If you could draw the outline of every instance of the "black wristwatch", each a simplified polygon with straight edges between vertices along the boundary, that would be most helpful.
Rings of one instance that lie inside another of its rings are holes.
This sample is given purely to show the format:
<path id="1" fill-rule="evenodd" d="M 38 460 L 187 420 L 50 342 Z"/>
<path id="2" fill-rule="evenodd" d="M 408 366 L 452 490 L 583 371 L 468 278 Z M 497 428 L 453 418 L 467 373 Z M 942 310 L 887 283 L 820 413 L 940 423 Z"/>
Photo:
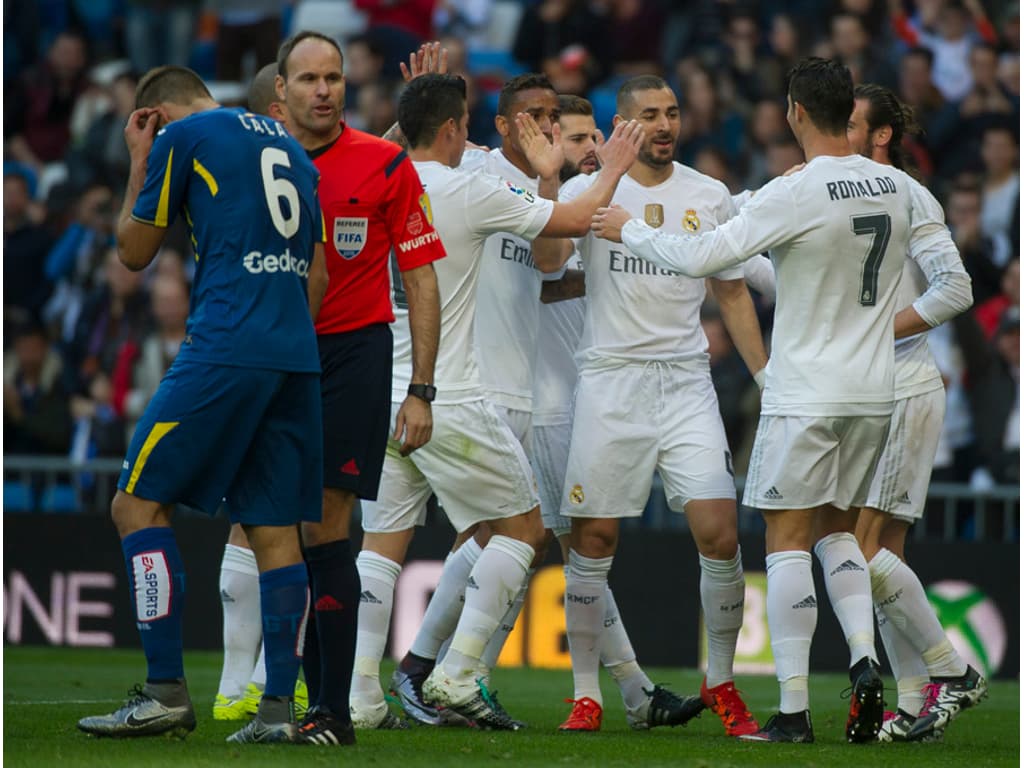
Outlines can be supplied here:
<path id="1" fill-rule="evenodd" d="M 432 403 L 435 399 L 437 392 L 436 386 L 428 384 L 410 384 L 407 390 L 408 394 L 423 400 L 428 403 Z"/>

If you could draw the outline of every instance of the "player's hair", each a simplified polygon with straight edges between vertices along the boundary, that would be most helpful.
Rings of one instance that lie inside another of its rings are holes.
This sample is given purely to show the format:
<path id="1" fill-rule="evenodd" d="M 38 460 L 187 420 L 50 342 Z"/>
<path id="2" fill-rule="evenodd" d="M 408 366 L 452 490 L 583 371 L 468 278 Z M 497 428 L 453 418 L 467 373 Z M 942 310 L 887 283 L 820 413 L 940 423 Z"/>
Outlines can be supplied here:
<path id="1" fill-rule="evenodd" d="M 504 84 L 500 92 L 497 107 L 497 114 L 511 120 L 514 116 L 511 112 L 512 105 L 518 92 L 534 89 L 544 89 L 554 92 L 555 90 L 547 76 L 539 73 L 526 73 L 510 79 Z"/>
<path id="2" fill-rule="evenodd" d="M 335 48 L 343 64 L 343 55 L 339 44 L 335 39 L 320 32 L 309 30 L 302 30 L 285 40 L 279 48 L 277 59 L 277 73 L 287 80 L 287 66 L 288 60 L 295 47 L 304 40 L 315 39 L 326 42 Z"/>
<path id="3" fill-rule="evenodd" d="M 248 109 L 255 114 L 268 115 L 270 104 L 279 101 L 275 88 L 278 66 L 276 61 L 266 65 L 259 70 L 251 82 L 248 92 Z"/>
<path id="4" fill-rule="evenodd" d="M 801 104 L 814 125 L 823 132 L 832 136 L 845 136 L 854 104 L 854 87 L 850 70 L 838 61 L 816 57 L 807 57 L 796 64 L 787 74 L 787 91 L 792 102 Z"/>
<path id="5" fill-rule="evenodd" d="M 642 91 L 670 89 L 668 83 L 661 77 L 654 75 L 641 75 L 626 80 L 618 90 L 616 98 L 616 110 L 618 114 L 625 115 L 635 93 Z"/>
<path id="6" fill-rule="evenodd" d="M 890 162 L 897 168 L 907 171 L 910 167 L 910 160 L 902 144 L 904 135 L 914 135 L 920 133 L 920 129 L 915 120 L 913 109 L 899 100 L 894 92 L 888 88 L 875 84 L 862 84 L 855 87 L 854 92 L 855 99 L 867 100 L 868 108 L 866 117 L 870 133 L 888 124 L 892 131 L 892 136 L 888 145 L 887 152 Z"/>
<path id="7" fill-rule="evenodd" d="M 593 108 L 591 102 L 584 98 L 576 95 L 566 94 L 564 95 L 559 95 L 559 102 L 560 116 L 572 115 L 585 116 L 593 116 Z"/>
<path id="8" fill-rule="evenodd" d="M 141 78 L 136 88 L 136 109 L 154 107 L 163 103 L 171 103 L 181 105 L 187 105 L 199 98 L 213 98 L 200 76 L 192 70 L 184 67 L 167 65 L 151 69 Z"/>
<path id="9" fill-rule="evenodd" d="M 450 118 L 459 123 L 466 111 L 466 82 L 461 76 L 448 74 L 426 74 L 413 79 L 401 93 L 398 104 L 398 124 L 412 149 L 431 146 L 442 125 Z"/>

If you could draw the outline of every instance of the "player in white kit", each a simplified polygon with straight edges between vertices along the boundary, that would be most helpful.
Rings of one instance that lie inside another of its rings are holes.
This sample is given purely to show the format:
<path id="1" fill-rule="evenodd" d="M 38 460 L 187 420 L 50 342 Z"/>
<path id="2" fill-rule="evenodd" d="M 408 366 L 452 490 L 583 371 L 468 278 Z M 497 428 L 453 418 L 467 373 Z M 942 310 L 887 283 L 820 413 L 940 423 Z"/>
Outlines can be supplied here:
<path id="1" fill-rule="evenodd" d="M 987 683 L 953 648 L 928 601 L 921 582 L 905 561 L 904 545 L 908 528 L 922 517 L 945 410 L 945 389 L 923 332 L 969 309 L 972 303 L 971 282 L 944 221 L 942 207 L 923 185 L 910 184 L 914 206 L 933 223 L 930 241 L 911 240 L 912 254 L 928 248 L 928 258 L 906 257 L 898 304 L 914 324 L 914 334 L 897 340 L 895 350 L 895 406 L 891 429 L 857 525 L 857 536 L 869 566 L 879 630 L 898 684 L 899 702 L 895 712 L 887 712 L 878 739 L 886 741 L 918 740 L 939 735 L 951 719 L 986 696 Z M 880 163 L 903 169 L 901 139 L 913 123 L 913 115 L 888 88 L 870 84 L 857 86 L 848 134 L 852 149 Z"/>
<path id="2" fill-rule="evenodd" d="M 381 603 L 361 602 L 356 681 L 350 703 L 355 719 L 370 728 L 387 721 L 387 710 L 377 676 L 386 636 L 394 585 L 413 531 L 431 491 L 436 492 L 457 532 L 487 521 L 493 533 L 470 573 L 464 606 L 453 605 L 458 621 L 448 653 L 422 685 L 423 700 L 451 709 L 484 728 L 514 729 L 518 728 L 475 677 L 480 655 L 522 583 L 543 536 L 532 472 L 521 444 L 484 395 L 472 347 L 477 280 L 484 259 L 484 239 L 494 231 L 511 231 L 530 240 L 537 236 L 564 237 L 585 232 L 595 207 L 610 200 L 616 183 L 635 158 L 641 133 L 638 125 L 624 125 L 606 145 L 606 170 L 588 197 L 564 204 L 539 199 L 501 178 L 484 173 L 468 174 L 454 171 L 465 148 L 468 118 L 464 80 L 454 76 L 430 74 L 412 80 L 399 101 L 399 120 L 424 187 L 422 214 L 433 222 L 448 255 L 436 265 L 441 302 L 441 333 L 433 391 L 424 394 L 433 399 L 434 427 L 430 444 L 408 456 L 400 456 L 396 439 L 389 444 L 377 503 L 363 506 L 364 548 L 358 560 L 364 585 Z M 397 405 L 405 398 L 411 372 L 412 351 L 399 283 L 392 295 L 397 312 L 393 396 Z"/>
<path id="3" fill-rule="evenodd" d="M 733 685 L 732 664 L 743 612 L 744 582 L 736 529 L 736 494 L 729 451 L 708 364 L 707 343 L 698 319 L 706 282 L 652 266 L 626 249 L 589 236 L 578 243 L 587 279 L 586 319 L 577 355 L 579 374 L 575 398 L 572 439 L 561 502 L 561 513 L 572 519 L 566 593 L 566 621 L 574 675 L 574 707 L 562 730 L 599 730 L 603 713 L 598 671 L 609 572 L 617 544 L 619 518 L 641 516 L 650 493 L 654 470 L 661 473 L 671 507 L 685 512 L 699 552 L 702 602 L 709 644 L 709 665 L 701 697 L 721 718 L 729 736 L 755 732 L 758 726 Z M 638 160 L 616 190 L 615 202 L 643 212 L 651 224 L 679 233 L 712 229 L 736 213 L 725 185 L 672 161 L 681 123 L 676 96 L 661 78 L 646 76 L 627 80 L 618 93 L 616 122 L 635 117 L 645 126 L 645 141 Z M 757 373 L 767 360 L 754 308 L 739 267 L 719 272 L 711 284 L 732 337 L 749 368 Z M 562 189 L 559 199 L 570 199 L 591 184 L 591 177 L 577 176 Z"/>
<path id="4" fill-rule="evenodd" d="M 894 399 L 894 324 L 898 286 L 914 223 L 910 177 L 851 152 L 845 129 L 854 104 L 851 73 L 837 62 L 806 58 L 790 72 L 787 119 L 809 162 L 801 171 L 768 183 L 732 220 L 705 235 L 681 237 L 653 229 L 620 209 L 601 210 L 595 218 L 594 232 L 623 244 L 658 267 L 702 277 L 770 249 L 777 276 L 775 323 L 758 428 L 745 489 L 744 504 L 763 509 L 767 528 L 768 620 L 781 694 L 780 709 L 759 732 L 742 738 L 763 741 L 813 742 L 807 683 L 810 644 L 817 618 L 810 550 L 818 535 L 823 537 L 815 549 L 821 561 L 830 598 L 850 646 L 852 694 L 846 733 L 849 741 L 874 741 L 883 717 L 882 683 L 875 654 L 871 591 L 866 562 L 852 533 L 889 429 Z"/>

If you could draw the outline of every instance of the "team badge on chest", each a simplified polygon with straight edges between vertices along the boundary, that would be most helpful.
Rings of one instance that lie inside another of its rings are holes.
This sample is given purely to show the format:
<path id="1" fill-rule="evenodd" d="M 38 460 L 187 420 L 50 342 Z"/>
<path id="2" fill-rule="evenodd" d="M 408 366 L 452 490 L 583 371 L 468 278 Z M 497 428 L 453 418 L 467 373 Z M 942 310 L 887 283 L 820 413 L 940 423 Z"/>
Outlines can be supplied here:
<path id="1" fill-rule="evenodd" d="M 367 221 L 366 217 L 354 218 L 346 218 L 336 217 L 334 221 L 334 244 L 337 251 L 344 259 L 349 260 L 355 258 L 362 250 L 366 242 L 367 234 Z"/>
<path id="2" fill-rule="evenodd" d="M 654 203 L 652 204 L 646 204 L 644 208 L 644 220 L 647 225 L 656 228 L 660 227 L 664 222 L 664 210 L 661 204 Z"/>
<path id="3" fill-rule="evenodd" d="M 700 226 L 700 220 L 695 209 L 686 209 L 683 221 L 683 228 L 690 232 L 695 232 L 699 230 Z"/>

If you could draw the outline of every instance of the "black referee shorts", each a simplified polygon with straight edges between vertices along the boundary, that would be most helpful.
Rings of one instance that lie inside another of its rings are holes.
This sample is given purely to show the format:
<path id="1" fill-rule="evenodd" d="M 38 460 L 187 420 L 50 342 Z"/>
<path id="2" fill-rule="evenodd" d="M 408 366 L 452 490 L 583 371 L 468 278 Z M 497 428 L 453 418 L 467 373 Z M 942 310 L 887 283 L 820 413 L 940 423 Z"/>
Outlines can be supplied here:
<path id="1" fill-rule="evenodd" d="M 323 487 L 352 491 L 361 499 L 376 500 L 390 426 L 393 336 L 389 324 L 376 324 L 352 331 L 318 336 L 321 369 L 321 385 L 324 451 Z"/>

